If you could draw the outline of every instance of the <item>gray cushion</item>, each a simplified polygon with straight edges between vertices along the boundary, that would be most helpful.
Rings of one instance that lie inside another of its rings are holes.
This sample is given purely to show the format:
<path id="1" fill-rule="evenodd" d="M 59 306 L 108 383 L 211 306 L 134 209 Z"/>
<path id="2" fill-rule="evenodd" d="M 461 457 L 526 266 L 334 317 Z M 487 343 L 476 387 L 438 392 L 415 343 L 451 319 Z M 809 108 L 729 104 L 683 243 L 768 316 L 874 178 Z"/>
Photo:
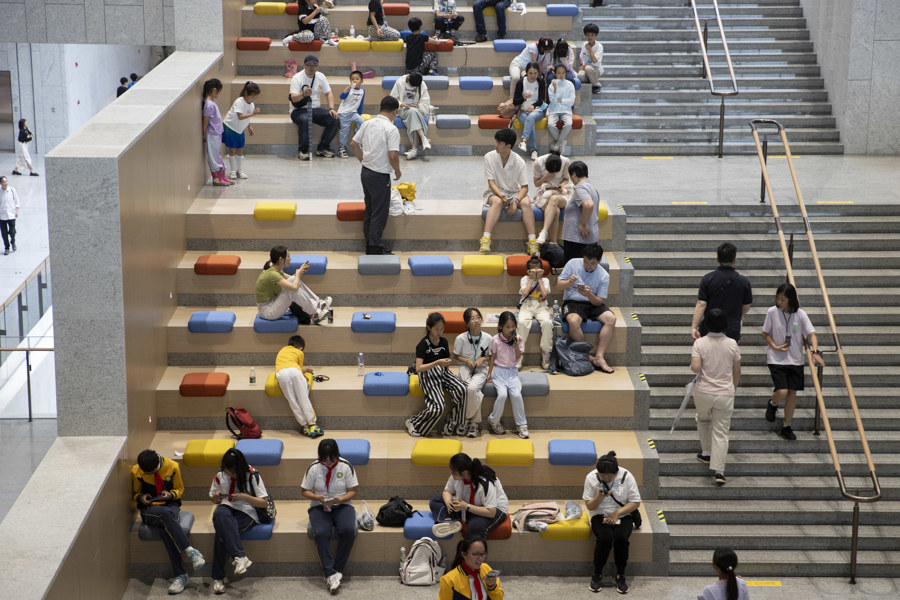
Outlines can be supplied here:
<path id="1" fill-rule="evenodd" d="M 426 76 L 423 76 L 423 81 L 429 90 L 448 90 L 450 81 L 448 76 L 434 75 L 430 75 Z"/>
<path id="2" fill-rule="evenodd" d="M 471 126 L 471 120 L 468 115 L 460 114 L 444 114 L 436 116 L 436 124 L 439 129 L 469 129 Z"/>
<path id="3" fill-rule="evenodd" d="M 519 376 L 522 383 L 522 393 L 523 397 L 534 396 L 545 396 L 549 394 L 550 388 L 548 379 L 546 373 L 540 372 L 521 372 Z M 497 397 L 496 389 L 493 383 L 485 383 L 482 389 L 484 396 L 489 397 Z"/>
<path id="4" fill-rule="evenodd" d="M 358 272 L 362 275 L 396 275 L 400 273 L 401 269 L 399 258 L 394 255 L 363 255 L 358 257 Z"/>
<path id="5" fill-rule="evenodd" d="M 505 90 L 510 90 L 511 80 L 510 76 L 507 75 L 502 78 L 502 83 Z"/>
<path id="6" fill-rule="evenodd" d="M 148 541 L 156 541 L 161 540 L 161 528 L 149 525 L 140 522 L 137 524 L 139 540 Z M 194 517 L 193 513 L 185 511 L 180 511 L 179 516 L 179 523 L 186 534 L 190 534 L 191 529 L 194 521 Z"/>

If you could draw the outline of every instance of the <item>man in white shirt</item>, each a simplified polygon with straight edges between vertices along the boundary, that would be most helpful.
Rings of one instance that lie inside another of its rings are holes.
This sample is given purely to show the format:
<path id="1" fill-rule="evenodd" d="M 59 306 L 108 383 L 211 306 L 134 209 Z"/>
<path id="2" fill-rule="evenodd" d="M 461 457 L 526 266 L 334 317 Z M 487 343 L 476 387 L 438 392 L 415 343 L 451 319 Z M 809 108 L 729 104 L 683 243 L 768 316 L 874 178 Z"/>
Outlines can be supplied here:
<path id="1" fill-rule="evenodd" d="M 384 248 L 382 236 L 387 221 L 390 201 L 390 174 L 393 169 L 396 181 L 401 177 L 399 162 L 399 150 L 400 134 L 394 123 L 399 107 L 398 99 L 387 95 L 381 101 L 379 115 L 365 122 L 356 133 L 350 144 L 353 153 L 362 165 L 361 174 L 361 181 L 364 193 L 365 210 L 363 224 L 366 249 L 366 254 L 380 255 L 392 253 Z"/>
<path id="2" fill-rule="evenodd" d="M 291 119 L 298 127 L 298 159 L 309 160 L 310 142 L 311 131 L 307 131 L 308 110 L 312 110 L 312 122 L 325 128 L 316 150 L 316 156 L 330 158 L 334 156 L 330 146 L 341 125 L 334 107 L 334 97 L 326 77 L 318 72 L 318 56 L 311 54 L 304 58 L 304 69 L 293 76 L 290 83 Z M 298 103 L 307 98 L 306 106 L 297 108 L 294 103 Z M 322 95 L 325 98 L 328 108 L 322 107 Z"/>
<path id="3" fill-rule="evenodd" d="M 495 132 L 495 150 L 487 153 L 484 157 L 484 169 L 489 189 L 483 193 L 484 205 L 489 208 L 485 216 L 485 228 L 480 243 L 480 253 L 490 254 L 492 231 L 504 210 L 509 217 L 514 216 L 517 209 L 521 207 L 522 221 L 528 236 L 527 245 L 527 254 L 532 255 L 537 254 L 539 249 L 535 234 L 535 221 L 531 203 L 528 197 L 528 179 L 525 161 L 517 154 L 510 152 L 517 139 L 515 131 L 509 127 Z"/>
<path id="4" fill-rule="evenodd" d="M 0 233 L 2 233 L 2 240 L 5 248 L 4 255 L 10 255 L 10 243 L 13 251 L 17 251 L 16 240 L 16 219 L 19 213 L 20 203 L 15 189 L 9 186 L 7 177 L 0 175 Z"/>

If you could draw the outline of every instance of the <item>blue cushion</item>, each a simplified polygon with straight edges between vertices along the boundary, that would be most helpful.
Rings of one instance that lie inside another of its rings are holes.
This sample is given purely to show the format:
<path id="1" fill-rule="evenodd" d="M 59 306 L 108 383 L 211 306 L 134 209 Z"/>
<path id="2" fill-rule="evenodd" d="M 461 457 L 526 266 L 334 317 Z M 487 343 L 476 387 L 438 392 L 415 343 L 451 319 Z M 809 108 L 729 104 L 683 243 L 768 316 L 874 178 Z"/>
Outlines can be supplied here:
<path id="1" fill-rule="evenodd" d="M 580 90 L 582 84 L 581 80 L 577 77 L 576 76 L 573 82 L 575 91 Z"/>
<path id="2" fill-rule="evenodd" d="M 400 117 L 401 116 L 397 116 L 394 122 L 395 126 L 399 129 L 406 129 L 406 127 L 403 121 Z"/>
<path id="3" fill-rule="evenodd" d="M 580 8 L 576 5 L 570 4 L 546 4 L 546 14 L 549 16 L 577 16 Z"/>
<path id="4" fill-rule="evenodd" d="M 459 86 L 461 90 L 491 90 L 493 86 L 493 78 L 486 76 L 461 76 L 459 79 Z"/>
<path id="5" fill-rule="evenodd" d="M 423 77 L 423 81 L 429 90 L 448 90 L 450 81 L 449 77 L 440 75 L 427 75 Z"/>
<path id="6" fill-rule="evenodd" d="M 594 442 L 590 440 L 580 439 L 554 439 L 549 441 L 549 461 L 551 465 L 570 466 L 595 466 L 597 459 L 597 455 Z"/>
<path id="7" fill-rule="evenodd" d="M 548 395 L 550 390 L 549 381 L 545 372 L 520 372 L 519 377 L 522 384 L 522 393 L 523 397 L 532 396 L 544 396 Z M 485 397 L 497 397 L 497 392 L 494 384 L 489 382 L 484 384 L 482 391 Z"/>
<path id="8" fill-rule="evenodd" d="M 188 328 L 191 333 L 228 333 L 232 331 L 236 316 L 234 312 L 228 311 L 196 311 L 191 316 L 188 323 Z"/>
<path id="9" fill-rule="evenodd" d="M 353 467 L 365 465 L 369 462 L 370 448 L 370 443 L 368 440 L 355 438 L 354 439 L 344 438 L 335 439 L 339 449 L 340 456 L 348 461 Z"/>
<path id="10" fill-rule="evenodd" d="M 268 540 L 272 537 L 275 521 L 271 523 L 265 524 L 260 523 L 253 526 L 252 528 L 240 535 L 241 540 L 247 541 L 248 540 Z"/>
<path id="11" fill-rule="evenodd" d="M 358 272 L 362 275 L 398 275 L 401 270 L 399 258 L 395 255 L 360 255 L 358 258 Z"/>
<path id="12" fill-rule="evenodd" d="M 384 76 L 382 79 L 382 88 L 386 90 L 392 90 L 395 83 L 400 77 L 398 76 Z"/>
<path id="13" fill-rule="evenodd" d="M 518 222 L 522 221 L 522 212 L 520 208 L 517 208 L 514 214 L 511 216 L 508 215 L 505 210 L 501 210 L 500 214 L 499 221 L 504 222 Z M 486 215 L 489 207 L 482 205 L 482 220 L 485 220 Z"/>
<path id="14" fill-rule="evenodd" d="M 308 260 L 311 266 L 305 275 L 321 275 L 325 273 L 328 261 L 326 255 L 318 254 L 291 254 L 290 265 L 284 267 L 284 272 L 289 275 L 293 275 L 299 267 Z"/>
<path id="15" fill-rule="evenodd" d="M 545 216 L 543 209 L 533 206 L 532 208 L 534 215 L 535 221 L 544 221 Z M 564 220 L 564 216 L 565 208 L 559 210 L 558 221 L 561 222 Z"/>
<path id="16" fill-rule="evenodd" d="M 307 535 L 310 539 L 315 540 L 315 533 L 311 522 L 308 522 L 307 529 Z M 338 539 L 337 527 L 332 527 L 331 532 L 331 539 L 334 540 Z M 358 534 L 359 528 L 358 521 L 354 517 L 354 536 Z M 350 507 L 353 508 L 355 514 L 355 507 Z"/>
<path id="17" fill-rule="evenodd" d="M 263 319 L 258 313 L 254 321 L 254 331 L 261 333 L 294 333 L 298 330 L 299 323 L 298 319 L 290 313 L 286 313 L 276 320 Z"/>
<path id="18" fill-rule="evenodd" d="M 449 257 L 442 255 L 428 255 L 424 256 L 413 256 L 408 258 L 408 263 L 412 273 L 415 276 L 448 276 L 453 274 L 454 269 L 453 264 Z"/>
<path id="19" fill-rule="evenodd" d="M 495 39 L 493 42 L 493 47 L 495 52 L 512 52 L 519 53 L 528 45 L 524 39 Z"/>
<path id="20" fill-rule="evenodd" d="M 396 324 L 396 317 L 395 313 L 387 311 L 373 311 L 365 313 L 361 312 L 354 312 L 351 321 L 351 330 L 356 333 L 391 333 L 395 330 Z M 363 314 L 370 314 L 370 318 L 366 319 Z"/>
<path id="21" fill-rule="evenodd" d="M 421 510 L 415 512 L 412 516 L 407 519 L 404 524 L 404 538 L 411 540 L 417 540 L 423 537 L 428 537 L 435 539 L 432 528 L 435 524 L 434 519 L 430 510 Z M 452 535 L 436 539 L 444 540 L 451 539 Z"/>
<path id="22" fill-rule="evenodd" d="M 586 334 L 589 333 L 599 333 L 603 325 L 601 321 L 597 320 L 589 320 L 585 321 L 582 321 L 581 326 L 582 332 Z M 562 327 L 562 331 L 567 334 L 569 333 L 569 326 L 567 321 L 563 319 Z"/>
<path id="23" fill-rule="evenodd" d="M 138 535 L 140 540 L 147 541 L 153 541 L 162 540 L 161 536 L 162 528 L 149 525 L 139 522 L 135 522 L 138 529 Z M 182 530 L 189 535 L 194 521 L 194 517 L 193 513 L 185 511 L 180 511 L 178 520 Z"/>
<path id="24" fill-rule="evenodd" d="M 245 456 L 248 463 L 253 466 L 274 466 L 280 464 L 283 452 L 284 445 L 281 439 L 242 439 L 237 442 L 236 449 L 240 450 Z"/>
<path id="25" fill-rule="evenodd" d="M 404 396 L 408 394 L 409 390 L 409 377 L 406 373 L 392 372 L 374 372 L 365 374 L 363 389 L 363 393 L 367 396 Z"/>
<path id="26" fill-rule="evenodd" d="M 412 34 L 412 31 L 408 29 L 406 29 L 399 31 L 402 40 L 405 42 L 408 36 Z M 420 30 L 420 33 L 427 35 L 429 33 L 425 30 Z"/>
<path id="27" fill-rule="evenodd" d="M 471 128 L 471 120 L 468 115 L 460 114 L 444 114 L 436 116 L 436 126 L 440 129 L 467 129 Z"/>

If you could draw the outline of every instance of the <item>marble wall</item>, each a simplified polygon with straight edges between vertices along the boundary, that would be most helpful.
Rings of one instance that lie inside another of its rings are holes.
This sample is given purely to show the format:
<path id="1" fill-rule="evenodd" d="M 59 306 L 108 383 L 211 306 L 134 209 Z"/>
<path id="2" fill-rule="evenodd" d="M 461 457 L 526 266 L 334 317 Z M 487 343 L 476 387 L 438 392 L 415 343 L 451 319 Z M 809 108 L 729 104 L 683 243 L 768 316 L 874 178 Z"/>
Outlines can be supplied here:
<path id="1" fill-rule="evenodd" d="M 900 102 L 900 3 L 895 0 L 800 0 L 802 5 L 844 145 L 847 154 L 900 154 L 900 112 L 896 108 Z"/>

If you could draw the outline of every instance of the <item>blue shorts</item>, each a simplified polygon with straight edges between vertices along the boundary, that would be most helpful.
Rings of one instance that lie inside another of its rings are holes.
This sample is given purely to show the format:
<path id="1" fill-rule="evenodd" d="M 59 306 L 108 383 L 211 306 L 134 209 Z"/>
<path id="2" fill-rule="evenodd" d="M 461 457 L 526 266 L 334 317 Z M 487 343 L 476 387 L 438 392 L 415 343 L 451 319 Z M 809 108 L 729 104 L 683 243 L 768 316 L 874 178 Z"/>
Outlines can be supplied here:
<path id="1" fill-rule="evenodd" d="M 242 149 L 245 145 L 245 134 L 242 132 L 238 133 L 226 126 L 223 125 L 224 129 L 222 137 L 224 145 L 228 148 L 235 149 Z"/>

